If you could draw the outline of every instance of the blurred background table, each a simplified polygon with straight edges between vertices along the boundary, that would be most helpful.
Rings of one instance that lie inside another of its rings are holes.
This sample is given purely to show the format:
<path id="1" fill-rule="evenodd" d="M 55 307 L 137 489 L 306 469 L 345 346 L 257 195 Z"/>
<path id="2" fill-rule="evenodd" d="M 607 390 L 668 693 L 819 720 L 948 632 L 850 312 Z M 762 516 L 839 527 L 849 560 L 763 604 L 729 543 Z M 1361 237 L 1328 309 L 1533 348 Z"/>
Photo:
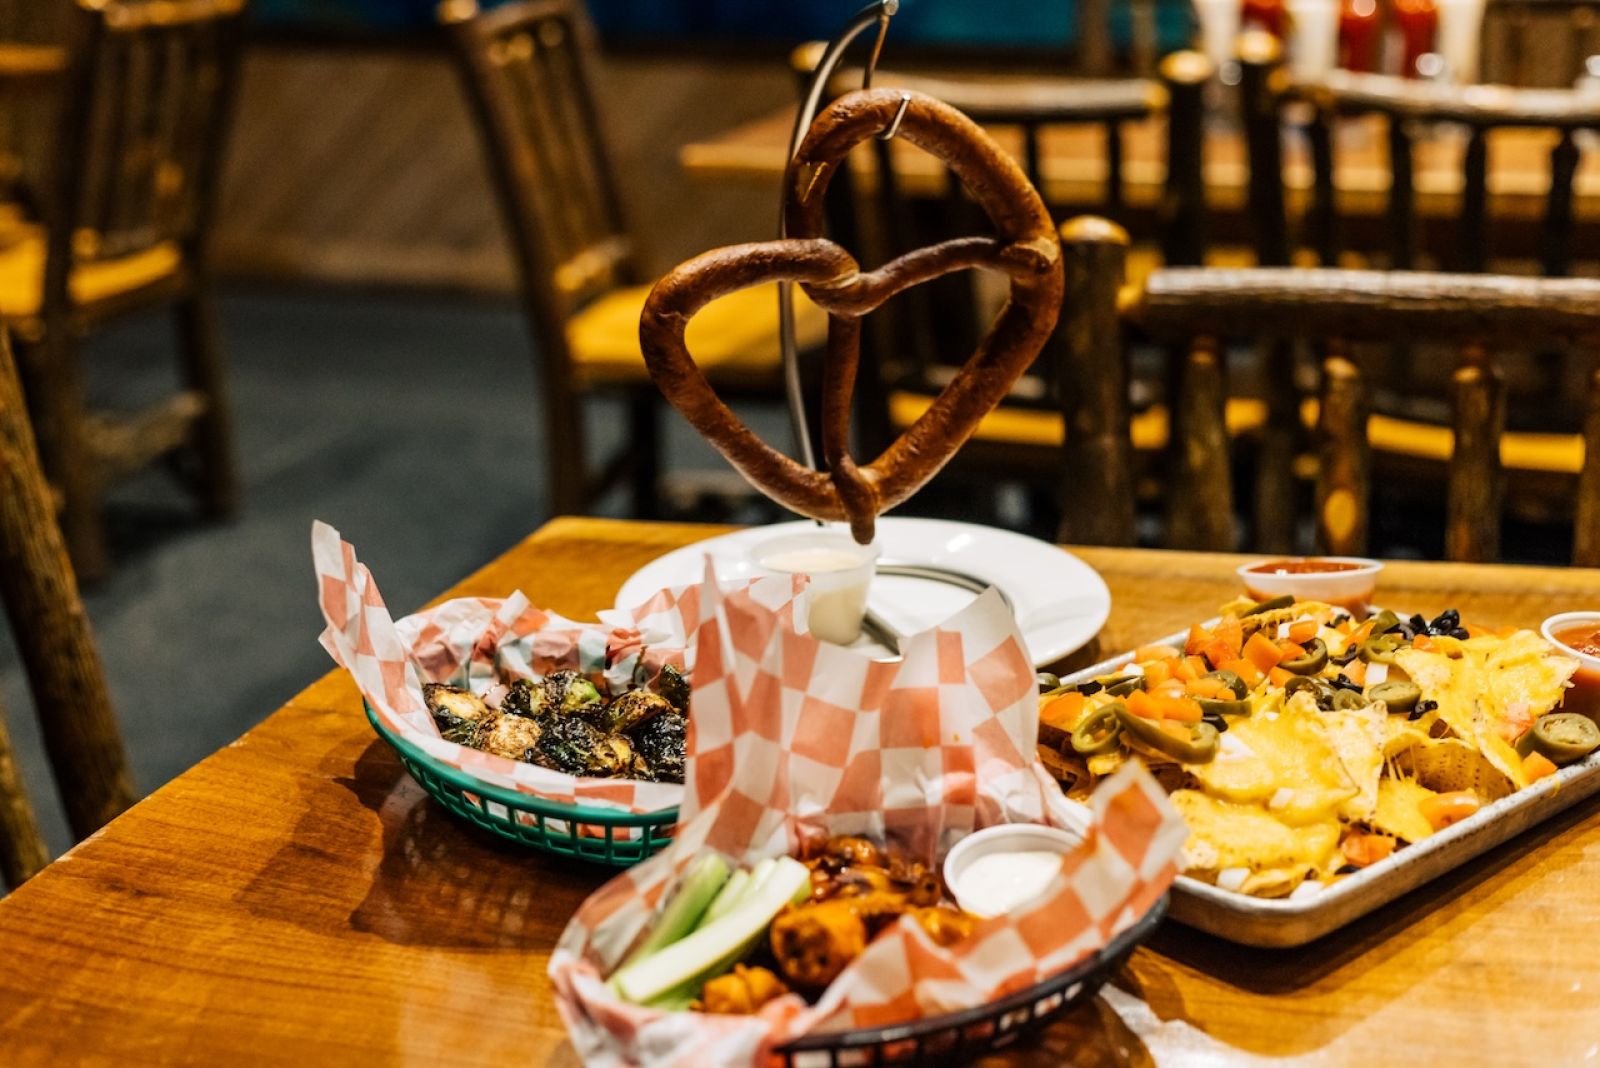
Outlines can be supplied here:
<path id="1" fill-rule="evenodd" d="M 451 818 L 423 794 L 366 724 L 355 688 L 335 672 L 303 691 L 243 738 L 183 774 L 0 902 L 0 943 L 15 966 L 0 970 L 0 1043 L 7 1065 L 78 1063 L 576 1063 L 545 978 L 549 952 L 570 914 L 609 872 L 511 848 Z M 1315 1064 L 1368 1064 L 1376 1047 L 1403 1063 L 1451 1063 L 1568 1064 L 1593 1055 L 1595 1036 L 1580 1023 L 1600 1016 L 1600 936 L 1588 921 L 1600 864 L 1600 801 L 1592 800 L 1321 942 L 1292 951 L 1246 950 L 1169 922 L 1102 997 L 993 1064 L 1246 1064 L 1254 1057 L 1295 1057 Z M 450 596 L 500 596 L 519 587 L 538 604 L 578 619 L 610 605 L 620 582 L 642 563 L 722 528 L 566 518 L 552 523 L 448 592 Z M 1075 662 L 1173 631 L 1235 593 L 1237 556 L 1088 548 L 1080 554 L 1103 574 L 1115 599 L 1106 630 Z M 1383 577 L 1384 598 L 1431 615 L 1450 605 L 1486 625 L 1532 624 L 1595 590 L 1600 574 L 1576 569 L 1393 563 Z"/>
<path id="2" fill-rule="evenodd" d="M 1489 204 L 1502 236 L 1501 251 L 1533 257 L 1549 191 L 1548 155 L 1556 137 L 1544 131 L 1509 130 L 1496 133 L 1489 141 Z M 683 146 L 678 159 L 687 177 L 711 186 L 778 188 L 794 114 L 787 107 Z M 1349 239 L 1356 246 L 1383 247 L 1385 213 L 1391 177 L 1383 122 L 1364 120 L 1345 124 L 1338 132 L 1340 151 L 1336 179 L 1341 213 L 1349 219 Z M 1102 131 L 1083 127 L 1045 128 L 1040 138 L 1042 192 L 1058 218 L 1102 205 L 1107 163 Z M 1208 123 L 1203 147 L 1209 237 L 1215 242 L 1248 246 L 1251 236 L 1246 210 L 1249 170 L 1243 133 L 1234 124 Z M 1124 196 L 1133 230 L 1148 229 L 1160 202 L 1166 173 L 1166 135 L 1163 121 L 1130 122 L 1124 126 Z M 1417 145 L 1415 161 L 1416 206 L 1419 216 L 1452 219 L 1459 211 L 1465 137 L 1443 129 Z M 933 198 L 944 192 L 942 167 L 912 146 L 897 143 L 894 157 L 903 192 Z M 1592 225 L 1600 216 L 1600 158 L 1586 152 L 1575 180 L 1575 218 Z M 1286 146 L 1284 180 L 1290 205 L 1301 211 L 1313 181 L 1306 143 L 1301 139 Z M 1013 129 L 992 129 L 998 141 L 1020 159 L 1020 138 Z"/>

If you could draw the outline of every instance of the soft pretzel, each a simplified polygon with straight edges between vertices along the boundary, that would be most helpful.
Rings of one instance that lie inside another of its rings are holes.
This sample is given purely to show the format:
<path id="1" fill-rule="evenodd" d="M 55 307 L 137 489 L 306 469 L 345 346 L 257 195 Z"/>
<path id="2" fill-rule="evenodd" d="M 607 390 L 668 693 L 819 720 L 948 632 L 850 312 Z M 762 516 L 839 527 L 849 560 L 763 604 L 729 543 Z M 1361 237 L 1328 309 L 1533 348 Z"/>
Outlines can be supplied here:
<path id="1" fill-rule="evenodd" d="M 1055 325 L 1064 286 L 1059 241 L 1045 205 L 1020 168 L 969 118 L 935 99 L 913 92 L 888 88 L 853 92 L 840 98 L 819 115 L 797 153 L 793 184 L 785 193 L 789 239 L 718 248 L 682 264 L 658 281 L 643 307 L 640 340 L 650 373 L 667 398 L 754 486 L 797 513 L 822 521 L 848 521 L 858 542 L 871 542 L 877 515 L 905 501 L 944 466 L 1033 361 Z M 774 281 L 796 282 L 830 317 L 822 386 L 822 455 L 826 470 L 810 470 L 759 439 L 718 397 L 686 349 L 685 330 L 694 314 L 713 299 L 739 289 Z M 974 267 L 1004 272 L 1011 280 L 1010 296 L 976 350 L 919 419 L 875 460 L 859 466 L 848 452 L 851 403 L 858 366 L 861 317 L 897 293 L 950 272 Z M 872 271 L 864 271 L 843 248 L 821 237 L 823 200 L 830 178 L 852 148 L 892 127 L 899 116 L 898 135 L 946 163 L 993 222 L 997 236 L 958 238 L 907 253 Z"/>

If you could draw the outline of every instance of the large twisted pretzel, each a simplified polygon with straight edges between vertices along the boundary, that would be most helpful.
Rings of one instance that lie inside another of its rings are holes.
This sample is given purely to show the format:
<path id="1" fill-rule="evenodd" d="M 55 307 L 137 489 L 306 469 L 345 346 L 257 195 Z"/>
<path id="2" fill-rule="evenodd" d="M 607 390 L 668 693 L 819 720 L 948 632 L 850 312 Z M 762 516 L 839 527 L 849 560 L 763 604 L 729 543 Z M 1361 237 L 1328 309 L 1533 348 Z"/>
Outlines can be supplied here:
<path id="1" fill-rule="evenodd" d="M 645 302 L 640 325 L 641 346 L 652 376 L 671 404 L 758 489 L 795 512 L 822 521 L 848 520 L 858 542 L 871 542 L 877 515 L 905 501 L 949 461 L 1035 358 L 1056 323 L 1063 287 L 1060 247 L 1050 215 L 1020 168 L 970 118 L 933 98 L 905 90 L 879 89 L 849 93 L 819 115 L 799 149 L 786 208 L 790 239 L 714 249 L 677 267 L 658 282 Z M 772 281 L 794 281 L 829 315 L 821 429 L 824 472 L 808 469 L 759 439 L 718 397 L 686 349 L 687 321 L 711 300 L 732 291 Z M 920 418 L 873 462 L 859 466 L 848 452 L 851 401 L 859 360 L 860 318 L 906 288 L 972 266 L 1000 271 L 1011 278 L 1011 295 L 975 351 Z M 853 147 L 891 128 L 898 116 L 898 135 L 948 164 L 994 224 L 998 236 L 960 238 L 912 251 L 872 271 L 863 271 L 847 251 L 821 236 L 823 198 L 831 176 Z"/>

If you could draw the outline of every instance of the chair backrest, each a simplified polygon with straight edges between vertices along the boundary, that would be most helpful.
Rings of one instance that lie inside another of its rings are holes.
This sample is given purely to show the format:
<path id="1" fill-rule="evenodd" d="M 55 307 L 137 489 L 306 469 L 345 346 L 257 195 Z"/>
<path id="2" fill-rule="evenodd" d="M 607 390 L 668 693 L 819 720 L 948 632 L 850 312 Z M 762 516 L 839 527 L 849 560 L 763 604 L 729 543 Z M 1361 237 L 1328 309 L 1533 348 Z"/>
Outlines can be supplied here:
<path id="1" fill-rule="evenodd" d="M 1317 533 L 1323 551 L 1351 554 L 1365 550 L 1372 465 L 1368 439 L 1369 393 L 1361 370 L 1345 347 L 1352 342 L 1427 340 L 1453 346 L 1458 353 L 1450 385 L 1452 445 L 1447 484 L 1446 555 L 1453 560 L 1497 559 L 1504 483 L 1500 446 L 1505 420 L 1505 393 L 1496 348 L 1532 345 L 1577 348 L 1592 357 L 1600 340 L 1600 280 L 1323 269 L 1161 269 L 1136 290 L 1117 291 L 1126 236 L 1095 222 L 1074 219 L 1063 228 L 1068 284 L 1064 311 L 1070 356 L 1065 374 L 1096 382 L 1114 378 L 1125 357 L 1123 327 L 1160 342 L 1182 346 L 1181 393 L 1172 404 L 1174 470 L 1169 473 L 1170 540 L 1184 547 L 1231 549 L 1234 543 L 1223 358 L 1228 340 L 1259 338 L 1314 341 L 1323 345 L 1317 419 Z M 1067 470 L 1073 479 L 1101 456 L 1121 459 L 1127 427 L 1125 393 L 1080 387 L 1067 392 Z M 1585 454 L 1577 490 L 1574 562 L 1600 565 L 1600 376 L 1590 371 L 1584 436 Z M 1076 525 L 1099 510 L 1128 509 L 1124 485 L 1103 486 L 1097 475 L 1083 485 L 1105 499 L 1078 499 L 1068 512 L 1065 538 L 1083 540 Z M 1114 529 L 1086 531 L 1091 538 L 1131 530 L 1131 515 Z M 1081 425 L 1089 432 L 1075 440 L 1072 430 Z"/>
<path id="2" fill-rule="evenodd" d="M 0 591 L 27 673 L 48 757 L 71 829 L 77 838 L 89 835 L 133 803 L 134 791 L 106 682 L 55 515 L 53 496 L 42 474 L 24 399 L 7 337 L 0 330 Z M 20 781 L 6 731 L 0 717 L 0 876 L 13 887 L 42 867 L 48 856 Z"/>
<path id="3" fill-rule="evenodd" d="M 1574 90 L 1539 90 L 1490 85 L 1464 87 L 1338 70 L 1316 84 L 1294 84 L 1288 76 L 1277 41 L 1268 34 L 1253 32 L 1241 36 L 1242 97 L 1250 164 L 1249 207 L 1256 230 L 1257 257 L 1265 265 L 1288 264 L 1295 247 L 1310 247 L 1321 265 L 1334 265 L 1344 247 L 1335 188 L 1335 118 L 1377 115 L 1387 127 L 1389 182 L 1385 223 L 1388 267 L 1407 270 L 1417 266 L 1420 224 L 1414 166 L 1417 143 L 1430 127 L 1448 123 L 1467 129 L 1458 212 L 1449 227 L 1455 246 L 1444 252 L 1444 266 L 1455 271 L 1485 271 L 1491 256 L 1488 174 L 1490 132 L 1513 129 L 1550 131 L 1556 141 L 1549 153 L 1549 184 L 1538 257 L 1547 276 L 1569 274 L 1572 258 L 1574 178 L 1580 161 L 1580 131 L 1600 129 L 1600 96 Z M 1293 239 L 1283 183 L 1285 113 L 1293 107 L 1308 113 L 1304 131 L 1310 154 L 1312 181 L 1299 242 Z"/>
<path id="4" fill-rule="evenodd" d="M 1168 158 L 1164 194 L 1157 209 L 1159 236 L 1167 263 L 1200 263 L 1204 252 L 1206 208 L 1202 169 L 1203 89 L 1211 74 L 1210 63 L 1196 52 L 1170 53 L 1160 64 L 1160 78 L 972 80 L 877 71 L 873 86 L 910 88 L 942 100 L 991 130 L 1010 129 L 1020 132 L 1021 161 L 1031 181 L 1050 204 L 1051 179 L 1040 139 L 1052 127 L 1095 127 L 1103 129 L 1106 165 L 1103 198 L 1095 209 L 1114 216 L 1124 213 L 1124 127 L 1134 122 L 1165 118 Z M 885 404 L 894 385 L 939 389 L 969 353 L 979 334 L 973 278 L 957 274 L 909 291 L 880 310 L 868 334 L 867 370 L 858 397 L 864 410 L 858 414 L 871 439 L 887 434 L 888 414 L 866 408 Z M 942 176 L 943 200 L 935 204 L 914 205 L 896 171 L 892 141 L 873 142 L 871 175 L 837 171 L 828 206 L 828 228 L 843 243 L 865 245 L 869 260 L 876 262 L 967 231 L 982 221 L 948 168 Z M 1051 375 L 1027 375 L 1012 393 L 1019 403 L 1048 403 Z M 820 43 L 795 50 L 791 63 L 803 86 L 821 55 Z M 840 68 L 829 87 L 830 99 L 862 84 L 861 69 Z"/>
<path id="5" fill-rule="evenodd" d="M 45 288 L 46 300 L 64 301 L 72 264 L 136 254 L 172 242 L 187 254 L 197 255 L 213 204 L 238 69 L 244 0 L 79 0 L 69 22 L 69 54 L 54 170 L 44 208 L 51 241 Z"/>
<path id="6" fill-rule="evenodd" d="M 1128 11 L 1130 32 L 1127 48 L 1120 53 L 1113 34 L 1112 0 L 1078 0 L 1076 7 L 1076 39 L 1075 58 L 1078 71 L 1087 76 L 1102 77 L 1114 74 L 1119 70 L 1146 77 L 1155 73 L 1159 48 L 1156 0 L 1125 0 L 1124 5 Z"/>
<path id="7" fill-rule="evenodd" d="M 634 247 L 625 224 L 591 89 L 592 40 L 580 7 L 569 0 L 515 0 L 479 14 L 475 0 L 446 0 L 438 11 L 453 39 L 468 93 L 477 114 L 521 266 L 536 324 L 551 333 L 558 356 L 566 351 L 559 327 L 576 309 L 617 285 L 639 282 Z"/>

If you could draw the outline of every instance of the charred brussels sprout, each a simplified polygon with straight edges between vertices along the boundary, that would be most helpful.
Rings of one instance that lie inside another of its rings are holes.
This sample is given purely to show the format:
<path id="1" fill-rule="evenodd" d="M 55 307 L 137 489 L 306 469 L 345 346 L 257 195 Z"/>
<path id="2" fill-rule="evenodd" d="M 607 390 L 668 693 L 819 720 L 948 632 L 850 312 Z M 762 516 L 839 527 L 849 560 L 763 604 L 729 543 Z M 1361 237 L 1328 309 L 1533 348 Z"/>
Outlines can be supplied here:
<path id="1" fill-rule="evenodd" d="M 620 777 L 628 775 L 634 770 L 635 756 L 632 746 L 626 738 L 620 735 L 607 735 L 595 746 L 586 770 L 587 774 L 603 777 Z"/>
<path id="2" fill-rule="evenodd" d="M 655 682 L 655 690 L 680 713 L 687 714 L 689 709 L 690 691 L 690 683 L 675 666 L 669 664 L 664 666 Z"/>
<path id="3" fill-rule="evenodd" d="M 593 683 L 576 671 L 560 671 L 547 676 L 543 684 L 541 713 L 559 715 L 598 711 L 603 699 Z"/>
<path id="4" fill-rule="evenodd" d="M 487 752 L 523 762 L 536 762 L 535 757 L 543 732 L 539 724 L 531 719 L 513 715 L 500 715 L 493 718 L 480 735 L 477 747 Z"/>
<path id="5" fill-rule="evenodd" d="M 611 702 L 607 709 L 606 726 L 610 732 L 631 731 L 656 716 L 674 711 L 673 705 L 662 695 L 645 690 L 633 690 L 622 695 Z"/>
<path id="6" fill-rule="evenodd" d="M 521 679 L 513 682 L 500 704 L 500 712 L 518 716 L 531 717 L 536 715 L 540 712 L 541 696 L 540 684 L 528 679 Z"/>
<path id="7" fill-rule="evenodd" d="M 658 781 L 682 783 L 684 774 L 686 719 L 675 712 L 665 712 L 651 718 L 631 734 L 635 751 L 648 768 L 650 777 Z"/>
<path id="8" fill-rule="evenodd" d="M 532 761 L 551 769 L 574 774 L 585 774 L 597 759 L 597 751 L 607 738 L 601 732 L 585 719 L 575 716 L 558 716 L 545 721 Z"/>
<path id="9" fill-rule="evenodd" d="M 472 746 L 483 727 L 494 718 L 494 714 L 481 699 L 467 690 L 439 683 L 428 683 L 423 688 L 425 702 L 444 740 Z"/>

